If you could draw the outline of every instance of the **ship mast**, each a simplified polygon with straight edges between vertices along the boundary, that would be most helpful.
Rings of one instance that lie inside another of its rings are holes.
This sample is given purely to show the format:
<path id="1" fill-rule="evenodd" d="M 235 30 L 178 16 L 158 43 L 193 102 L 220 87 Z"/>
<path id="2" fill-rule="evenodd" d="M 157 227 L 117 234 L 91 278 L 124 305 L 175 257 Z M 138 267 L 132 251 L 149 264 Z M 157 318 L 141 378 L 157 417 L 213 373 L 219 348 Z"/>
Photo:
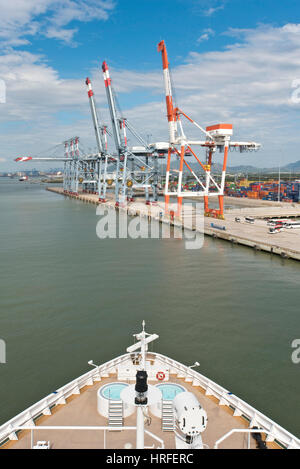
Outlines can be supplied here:
<path id="1" fill-rule="evenodd" d="M 145 418 L 144 410 L 148 404 L 149 400 L 149 396 L 151 398 L 153 391 L 147 383 L 146 358 L 148 349 L 148 344 L 160 337 L 156 334 L 148 334 L 145 330 L 145 322 L 143 319 L 142 326 L 142 332 L 134 335 L 138 340 L 137 343 L 127 348 L 127 352 L 130 353 L 134 352 L 140 348 L 141 354 L 141 363 L 136 375 L 136 382 L 133 393 L 129 395 L 129 402 L 131 401 L 134 395 L 135 395 L 134 403 L 137 409 L 136 424 L 136 449 L 144 449 L 144 416 Z"/>

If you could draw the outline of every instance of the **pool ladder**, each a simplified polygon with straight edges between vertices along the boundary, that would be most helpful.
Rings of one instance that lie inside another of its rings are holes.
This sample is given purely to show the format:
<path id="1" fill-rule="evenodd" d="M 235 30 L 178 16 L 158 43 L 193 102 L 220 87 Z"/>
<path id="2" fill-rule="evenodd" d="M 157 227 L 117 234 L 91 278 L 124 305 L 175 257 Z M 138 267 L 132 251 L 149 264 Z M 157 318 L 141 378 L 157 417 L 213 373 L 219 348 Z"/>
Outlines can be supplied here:
<path id="1" fill-rule="evenodd" d="M 174 431 L 174 418 L 173 405 L 173 401 L 171 400 L 162 400 L 162 430 L 166 432 L 169 431 L 169 432 Z"/>
<path id="2" fill-rule="evenodd" d="M 111 427 L 122 427 L 123 425 L 123 403 L 120 399 L 120 401 L 113 400 L 109 400 L 108 417 L 108 426 Z"/>

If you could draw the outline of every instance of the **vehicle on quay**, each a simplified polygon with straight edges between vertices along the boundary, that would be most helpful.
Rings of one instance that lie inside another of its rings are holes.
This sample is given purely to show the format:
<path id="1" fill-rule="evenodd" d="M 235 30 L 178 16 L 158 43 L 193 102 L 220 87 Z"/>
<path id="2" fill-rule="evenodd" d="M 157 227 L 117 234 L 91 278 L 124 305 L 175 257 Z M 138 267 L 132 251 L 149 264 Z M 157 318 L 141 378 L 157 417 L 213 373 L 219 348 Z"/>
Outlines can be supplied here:
<path id="1" fill-rule="evenodd" d="M 278 225 L 274 227 L 270 227 L 269 229 L 269 233 L 272 234 L 281 233 L 279 232 L 283 231 L 283 227 L 280 225 Z"/>
<path id="2" fill-rule="evenodd" d="M 254 218 L 250 217 L 245 217 L 245 222 L 250 224 L 254 224 L 255 220 Z"/>
<path id="3" fill-rule="evenodd" d="M 300 221 L 294 222 L 291 221 L 287 223 L 286 222 L 285 227 L 287 229 L 300 229 Z"/>
<path id="4" fill-rule="evenodd" d="M 281 224 L 279 225 L 284 225 L 289 222 L 291 221 L 288 219 L 269 219 L 267 222 L 267 226 L 275 226 Z"/>

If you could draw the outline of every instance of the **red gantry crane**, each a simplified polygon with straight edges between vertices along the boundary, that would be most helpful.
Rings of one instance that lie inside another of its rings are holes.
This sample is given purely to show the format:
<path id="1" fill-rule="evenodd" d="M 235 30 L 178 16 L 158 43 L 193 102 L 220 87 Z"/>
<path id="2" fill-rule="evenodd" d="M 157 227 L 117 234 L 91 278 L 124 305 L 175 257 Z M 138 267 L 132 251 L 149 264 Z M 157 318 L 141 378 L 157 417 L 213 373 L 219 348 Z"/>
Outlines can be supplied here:
<path id="1" fill-rule="evenodd" d="M 168 213 L 169 199 L 170 195 L 177 196 L 177 216 L 181 215 L 183 197 L 204 197 L 204 204 L 205 216 L 209 216 L 224 219 L 224 190 L 228 155 L 229 149 L 237 149 L 241 152 L 252 150 L 259 150 L 260 144 L 253 142 L 232 142 L 233 128 L 233 124 L 218 124 L 209 126 L 205 129 L 198 124 L 174 104 L 168 58 L 165 42 L 161 41 L 158 45 L 158 52 L 162 52 L 162 57 L 166 102 L 167 114 L 169 129 L 169 147 L 166 170 L 165 195 L 165 200 L 166 210 Z M 179 166 L 177 191 L 173 192 L 169 192 L 170 171 L 172 154 L 175 153 L 179 158 Z M 199 129 L 205 136 L 205 140 L 191 140 L 186 136 L 184 132 L 181 118 L 182 116 Z M 184 190 L 182 183 L 184 166 L 188 169 L 197 183 L 200 189 L 196 191 Z M 211 172 L 213 156 L 217 149 L 223 153 L 223 161 L 220 181 Z M 206 159 L 204 163 L 199 159 L 192 146 L 199 146 L 206 149 Z M 219 207 L 218 209 L 209 208 L 209 197 L 218 197 Z M 193 169 L 186 159 L 187 154 L 192 155 L 195 161 L 197 169 Z"/>

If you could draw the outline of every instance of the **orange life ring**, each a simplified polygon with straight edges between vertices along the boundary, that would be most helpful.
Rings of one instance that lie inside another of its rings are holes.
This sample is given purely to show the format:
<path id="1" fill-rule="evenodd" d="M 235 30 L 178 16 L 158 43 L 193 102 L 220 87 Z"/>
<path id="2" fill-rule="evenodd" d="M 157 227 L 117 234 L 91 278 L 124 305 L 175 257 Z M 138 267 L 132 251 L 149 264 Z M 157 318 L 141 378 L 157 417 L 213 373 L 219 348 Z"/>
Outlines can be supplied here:
<path id="1" fill-rule="evenodd" d="M 158 372 L 156 375 L 157 380 L 161 381 L 165 379 L 165 373 L 163 372 Z"/>

